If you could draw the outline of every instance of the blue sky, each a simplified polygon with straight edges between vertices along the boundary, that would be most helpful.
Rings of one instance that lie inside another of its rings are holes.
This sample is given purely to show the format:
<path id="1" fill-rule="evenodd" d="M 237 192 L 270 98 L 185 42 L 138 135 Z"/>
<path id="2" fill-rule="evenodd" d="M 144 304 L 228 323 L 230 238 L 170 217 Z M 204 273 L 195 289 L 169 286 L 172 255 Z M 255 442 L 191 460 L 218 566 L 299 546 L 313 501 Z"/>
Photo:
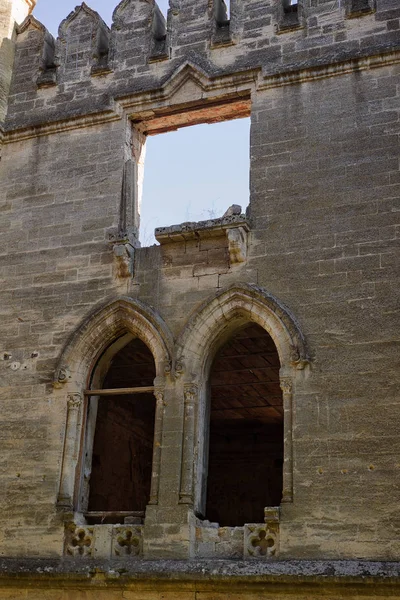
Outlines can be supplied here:
<path id="1" fill-rule="evenodd" d="M 60 2 L 56 0 L 37 0 L 35 12 L 35 16 L 46 25 L 49 30 L 56 36 L 57 30 L 59 24 L 80 2 L 76 0 L 63 0 Z M 120 0 L 88 0 L 86 3 L 93 9 L 97 11 L 108 25 L 111 25 L 112 15 L 114 9 Z M 158 5 L 166 16 L 168 7 L 168 0 L 158 0 Z M 231 0 L 226 0 L 228 7 Z"/>
<path id="2" fill-rule="evenodd" d="M 143 198 L 141 214 L 141 240 L 143 245 L 150 245 L 155 242 L 152 234 L 155 227 L 219 217 L 231 204 L 239 204 L 245 209 L 249 199 L 249 118 L 211 125 L 200 125 L 165 134 L 150 137 L 147 141 Z M 75 0 L 64 0 L 60 3 L 53 0 L 38 0 L 34 14 L 53 34 L 57 36 L 58 24 L 80 3 Z M 112 13 L 118 2 L 102 0 L 88 0 L 87 4 L 99 13 L 110 26 Z M 166 13 L 169 0 L 159 0 L 159 6 Z"/>

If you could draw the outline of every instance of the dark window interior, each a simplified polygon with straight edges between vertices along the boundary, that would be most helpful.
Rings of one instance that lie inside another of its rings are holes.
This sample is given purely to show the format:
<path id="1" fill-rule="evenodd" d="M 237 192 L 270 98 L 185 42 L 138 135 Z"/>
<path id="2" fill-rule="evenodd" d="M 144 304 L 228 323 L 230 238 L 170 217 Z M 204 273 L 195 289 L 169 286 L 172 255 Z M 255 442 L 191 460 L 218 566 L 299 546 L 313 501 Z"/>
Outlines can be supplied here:
<path id="1" fill-rule="evenodd" d="M 211 369 L 211 397 L 209 455 L 207 490 L 207 519 L 223 526 L 241 526 L 247 523 L 259 523 L 264 521 L 264 507 L 280 505 L 282 495 L 283 433 L 283 406 L 279 375 L 280 362 L 274 342 L 267 332 L 256 324 L 251 324 L 238 331 L 217 353 Z"/>
<path id="2" fill-rule="evenodd" d="M 284 7 L 284 12 L 285 14 L 296 13 L 298 12 L 298 2 L 296 2 L 292 0 L 284 0 L 283 9 Z"/>
<path id="3" fill-rule="evenodd" d="M 369 1 L 367 0 L 352 0 L 351 5 L 351 12 L 362 12 L 369 11 L 370 9 Z"/>
<path id="4" fill-rule="evenodd" d="M 155 413 L 155 399 L 152 393 L 99 397 L 92 461 L 92 469 L 90 482 L 89 511 L 119 512 L 130 511 L 144 512 L 149 499 L 150 493 Z M 155 366 L 153 356 L 145 344 L 140 339 L 134 339 L 115 355 L 103 383 L 102 389 L 146 387 L 153 385 L 155 377 Z"/>

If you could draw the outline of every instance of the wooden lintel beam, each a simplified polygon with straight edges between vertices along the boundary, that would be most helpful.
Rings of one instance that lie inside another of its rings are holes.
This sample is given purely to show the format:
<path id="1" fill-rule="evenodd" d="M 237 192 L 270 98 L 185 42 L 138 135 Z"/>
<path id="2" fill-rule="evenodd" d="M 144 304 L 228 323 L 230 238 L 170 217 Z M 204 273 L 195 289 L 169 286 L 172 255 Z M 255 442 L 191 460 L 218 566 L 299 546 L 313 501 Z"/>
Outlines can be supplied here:
<path id="1" fill-rule="evenodd" d="M 146 393 L 154 393 L 154 386 L 147 386 L 149 387 L 126 388 L 109 389 L 93 390 L 85 390 L 84 393 L 85 396 L 111 396 L 130 395 Z"/>

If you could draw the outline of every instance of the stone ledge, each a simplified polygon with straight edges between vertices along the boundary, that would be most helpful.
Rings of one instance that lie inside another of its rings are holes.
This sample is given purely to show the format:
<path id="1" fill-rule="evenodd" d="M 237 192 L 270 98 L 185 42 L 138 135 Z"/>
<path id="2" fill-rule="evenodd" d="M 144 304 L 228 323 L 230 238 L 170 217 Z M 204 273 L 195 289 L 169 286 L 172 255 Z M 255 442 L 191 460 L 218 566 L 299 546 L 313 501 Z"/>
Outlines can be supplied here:
<path id="1" fill-rule="evenodd" d="M 304 560 L 266 561 L 202 560 L 183 561 L 165 560 L 137 560 L 132 563 L 118 560 L 108 561 L 91 561 L 68 559 L 64 560 L 48 559 L 9 559 L 0 559 L 0 584 L 8 583 L 22 585 L 27 582 L 37 584 L 64 581 L 67 585 L 74 582 L 87 583 L 92 587 L 98 581 L 100 585 L 123 586 L 133 580 L 137 583 L 141 581 L 169 582 L 214 584 L 227 582 L 245 585 L 298 583 L 311 584 L 373 584 L 400 585 L 400 562 L 378 561 L 308 561 Z"/>
<path id="2" fill-rule="evenodd" d="M 174 225 L 167 227 L 160 227 L 155 230 L 155 236 L 157 241 L 162 245 L 169 243 L 223 236 L 226 235 L 226 230 L 234 228 L 243 227 L 247 233 L 250 228 L 248 223 L 244 214 L 232 215 L 220 218 L 196 222 L 186 222 L 178 225 Z"/>
<path id="3" fill-rule="evenodd" d="M 62 105 L 62 110 L 56 108 L 46 109 L 46 114 L 34 110 L 19 115 L 9 116 L 3 125 L 4 135 L 4 143 L 11 143 L 36 137 L 49 135 L 121 119 L 121 110 L 129 110 L 141 103 L 154 103 L 154 93 L 167 82 L 173 80 L 181 65 L 174 65 L 167 77 L 160 81 L 151 80 L 141 82 L 135 91 L 126 87 L 116 87 L 96 100 L 92 97 Z M 369 47 L 367 52 L 359 50 L 353 50 L 349 52 L 334 53 L 330 56 L 296 63 L 265 66 L 256 87 L 258 91 L 343 75 L 400 63 L 400 47 L 399 43 L 377 44 Z M 237 71 L 224 72 L 207 63 L 196 69 L 203 71 L 210 90 L 224 87 L 223 83 L 228 75 L 237 79 L 244 78 L 243 85 L 250 85 L 249 81 L 255 82 L 262 65 L 246 66 Z M 164 101 L 166 97 L 162 96 L 156 102 Z M 196 56 L 198 65 L 201 60 Z"/>

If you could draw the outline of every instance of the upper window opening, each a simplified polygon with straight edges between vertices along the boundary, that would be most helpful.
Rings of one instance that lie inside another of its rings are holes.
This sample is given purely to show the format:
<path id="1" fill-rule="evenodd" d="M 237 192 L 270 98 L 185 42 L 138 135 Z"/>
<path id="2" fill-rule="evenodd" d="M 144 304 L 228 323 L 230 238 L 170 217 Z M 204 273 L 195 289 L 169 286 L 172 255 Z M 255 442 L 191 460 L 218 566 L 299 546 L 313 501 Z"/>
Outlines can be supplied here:
<path id="1" fill-rule="evenodd" d="M 298 10 L 298 0 L 283 0 L 283 5 L 285 14 L 286 13 L 297 12 Z"/>
<path id="2" fill-rule="evenodd" d="M 215 16 L 217 23 L 218 27 L 223 27 L 229 25 L 230 15 L 230 2 L 225 0 L 215 0 Z"/>
<path id="3" fill-rule="evenodd" d="M 157 3 L 159 8 L 166 18 L 169 8 L 169 0 L 157 0 Z"/>
<path id="4" fill-rule="evenodd" d="M 140 240 L 143 247 L 156 243 L 154 236 L 154 228 L 191 221 L 207 220 L 222 217 L 231 204 L 240 204 L 244 210 L 249 200 L 249 182 L 250 156 L 249 149 L 250 119 L 244 118 L 220 123 L 205 124 L 187 127 L 159 135 L 149 136 L 146 145 L 146 160 L 145 164 L 143 196 L 140 213 Z"/>
<path id="5" fill-rule="evenodd" d="M 151 352 L 140 339 L 133 339 L 120 350 L 111 361 L 103 382 L 102 388 L 108 394 L 90 398 L 88 418 L 88 432 L 94 429 L 93 449 L 90 453 L 91 440 L 87 440 L 87 451 L 85 472 L 90 472 L 88 499 L 88 515 L 92 514 L 94 522 L 120 522 L 124 512 L 142 519 L 150 496 L 155 414 L 155 399 L 153 394 L 147 392 L 139 393 L 136 388 L 151 388 L 154 384 L 155 374 L 155 363 Z M 128 394 L 130 388 L 136 389 L 136 393 Z"/>
<path id="6" fill-rule="evenodd" d="M 280 505 L 282 495 L 283 437 L 283 403 L 279 376 L 280 362 L 274 342 L 268 333 L 257 324 L 250 324 L 235 333 L 217 354 L 213 362 L 210 377 L 211 399 L 206 518 L 211 521 L 217 522 L 222 526 L 238 526 L 264 521 L 264 507 Z"/>

